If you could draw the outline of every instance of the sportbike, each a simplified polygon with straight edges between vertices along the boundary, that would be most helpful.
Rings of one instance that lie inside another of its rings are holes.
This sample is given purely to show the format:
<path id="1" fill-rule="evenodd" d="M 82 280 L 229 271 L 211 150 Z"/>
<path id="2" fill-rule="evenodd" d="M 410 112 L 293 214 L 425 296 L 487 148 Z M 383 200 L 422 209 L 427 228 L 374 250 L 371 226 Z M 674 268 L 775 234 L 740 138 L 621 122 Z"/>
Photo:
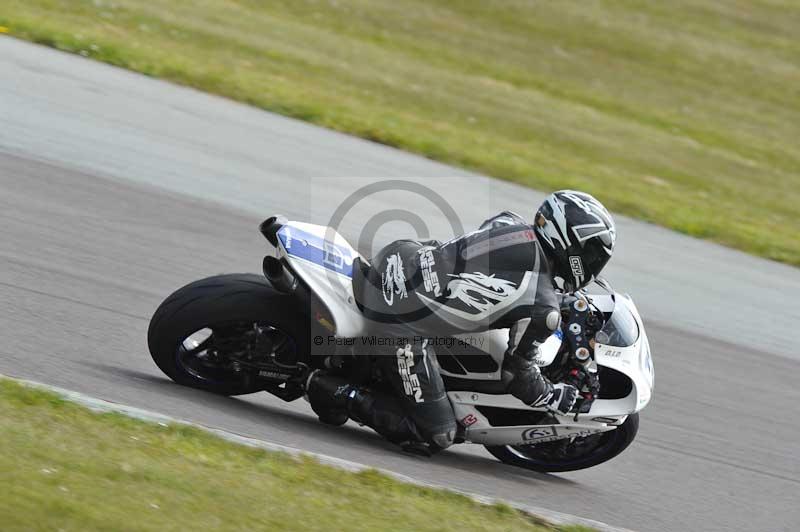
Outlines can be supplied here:
<path id="1" fill-rule="evenodd" d="M 158 308 L 151 320 L 148 335 L 149 349 L 157 366 L 175 382 L 226 396 L 266 391 L 288 402 L 305 396 L 304 380 L 313 369 L 327 367 L 348 375 L 355 382 L 375 387 L 381 386 L 379 374 L 370 368 L 370 341 L 362 341 L 369 326 L 354 296 L 358 291 L 354 270 L 366 261 L 335 229 L 272 216 L 259 226 L 269 246 L 263 262 L 263 274 L 232 274 L 209 277 L 184 286 L 168 297 Z M 554 383 L 567 379 L 569 370 L 580 364 L 598 377 L 600 393 L 568 415 L 555 414 L 542 408 L 528 407 L 506 392 L 501 370 L 509 330 L 494 330 L 436 340 L 435 349 L 448 396 L 459 423 L 456 443 L 481 444 L 501 462 L 537 471 L 552 472 L 584 469 L 605 462 L 623 451 L 636 438 L 640 412 L 650 401 L 655 379 L 647 335 L 636 307 L 629 296 L 614 292 L 605 281 L 598 281 L 602 294 L 581 293 L 575 304 L 589 304 L 591 315 L 584 330 L 593 347 L 588 356 L 570 352 L 562 330 L 557 330 L 541 347 L 536 363 Z"/>

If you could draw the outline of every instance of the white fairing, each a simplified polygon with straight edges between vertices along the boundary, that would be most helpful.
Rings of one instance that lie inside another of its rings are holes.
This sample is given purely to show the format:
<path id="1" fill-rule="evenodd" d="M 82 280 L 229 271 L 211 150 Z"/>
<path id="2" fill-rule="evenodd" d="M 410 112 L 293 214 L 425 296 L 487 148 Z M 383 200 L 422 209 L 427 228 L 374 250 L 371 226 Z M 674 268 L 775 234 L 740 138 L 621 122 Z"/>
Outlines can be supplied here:
<path id="1" fill-rule="evenodd" d="M 278 245 L 272 249 L 274 256 L 279 259 L 285 259 L 308 286 L 325 304 L 334 320 L 336 337 L 355 337 L 362 334 L 366 325 L 366 320 L 356 305 L 352 284 L 352 271 L 354 259 L 360 256 L 347 240 L 330 227 L 291 221 L 278 230 Z"/>
<path id="2" fill-rule="evenodd" d="M 598 365 L 614 369 L 628 376 L 633 383 L 633 390 L 628 397 L 621 399 L 595 401 L 591 414 L 604 415 L 612 411 L 628 414 L 642 409 L 649 401 L 653 386 L 653 369 L 648 340 L 639 313 L 632 301 L 628 296 L 617 293 L 613 295 L 607 294 L 591 295 L 592 304 L 605 313 L 611 314 L 615 309 L 619 312 L 628 311 L 634 318 L 639 331 L 637 341 L 628 347 L 619 347 L 597 343 L 595 349 L 595 358 Z M 479 333 L 474 333 L 455 336 L 469 342 L 474 346 L 479 346 L 481 350 L 491 355 L 500 367 L 507 347 L 508 329 L 498 329 Z M 557 330 L 540 348 L 540 354 L 535 361 L 539 367 L 545 367 L 553 363 L 562 343 L 561 332 Z M 449 373 L 443 369 L 442 374 L 463 379 L 478 380 L 495 380 L 500 378 L 500 369 L 493 373 L 471 373 L 463 374 Z"/>
<path id="3" fill-rule="evenodd" d="M 624 374 L 633 381 L 633 390 L 627 398 L 605 402 L 610 403 L 623 402 L 619 405 L 631 409 L 630 413 L 639 411 L 649 403 L 654 385 L 654 371 L 648 339 L 638 310 L 629 296 L 616 293 L 614 297 L 614 312 L 628 311 L 635 320 L 639 333 L 638 338 L 632 345 L 625 347 L 619 347 L 597 343 L 595 349 L 595 359 L 598 365 L 614 369 Z M 617 406 L 605 404 L 605 409 Z M 592 413 L 596 412 L 593 406 Z M 596 400 L 595 405 L 600 402 Z"/>
<path id="4" fill-rule="evenodd" d="M 450 376 L 458 378 L 467 378 L 471 380 L 499 380 L 501 376 L 501 367 L 508 345 L 509 329 L 495 329 L 481 332 L 455 335 L 453 336 L 491 355 L 495 361 L 498 369 L 494 372 L 484 373 L 468 372 L 466 376 L 462 373 L 452 373 L 441 367 L 441 373 L 446 376 Z M 553 362 L 557 354 L 562 341 L 559 333 L 550 336 L 540 347 L 540 354 L 535 360 L 536 364 L 541 367 L 547 366 Z"/>
<path id="5" fill-rule="evenodd" d="M 631 392 L 624 398 L 595 400 L 589 412 L 576 415 L 554 416 L 560 423 L 553 425 L 539 425 L 504 427 L 491 426 L 488 420 L 476 407 L 491 407 L 521 410 L 537 410 L 526 406 L 511 395 L 498 395 L 459 391 L 452 391 L 448 394 L 459 422 L 466 428 L 466 441 L 490 445 L 522 445 L 539 443 L 607 431 L 624 422 L 628 415 L 639 411 L 647 405 L 651 397 L 654 381 L 654 375 L 648 340 L 638 311 L 629 297 L 618 293 L 611 295 L 591 295 L 592 303 L 605 313 L 619 312 L 631 314 L 639 333 L 631 346 L 621 347 L 596 343 L 595 358 L 598 365 L 614 369 L 626 375 L 632 382 Z M 553 350 L 543 354 L 541 367 L 552 363 L 561 341 L 553 342 Z M 480 375 L 469 375 L 460 378 L 487 380 Z M 494 348 L 499 350 L 499 343 L 495 341 Z M 494 358 L 496 352 L 487 350 Z M 557 338 L 554 334 L 547 342 Z"/>

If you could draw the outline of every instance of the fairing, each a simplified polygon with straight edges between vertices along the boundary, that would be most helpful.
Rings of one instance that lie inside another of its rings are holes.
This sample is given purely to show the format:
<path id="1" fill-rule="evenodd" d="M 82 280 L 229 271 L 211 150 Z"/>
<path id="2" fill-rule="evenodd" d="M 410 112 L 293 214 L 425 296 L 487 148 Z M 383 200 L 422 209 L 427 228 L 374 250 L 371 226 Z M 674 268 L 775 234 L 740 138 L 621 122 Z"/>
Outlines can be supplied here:
<path id="1" fill-rule="evenodd" d="M 286 261 L 291 267 L 326 306 L 333 320 L 334 334 L 339 337 L 356 337 L 364 332 L 366 321 L 358 308 L 353 294 L 352 279 L 353 260 L 360 254 L 337 232 L 329 227 L 299 222 L 289 221 L 277 231 L 278 241 L 277 246 L 272 247 L 273 256 Z"/>
<path id="2" fill-rule="evenodd" d="M 614 302 L 613 315 L 615 326 L 620 327 L 627 323 L 628 330 L 622 333 L 608 336 L 608 343 L 632 343 L 626 347 L 606 344 L 597 341 L 595 349 L 595 359 L 598 365 L 605 366 L 616 370 L 626 375 L 633 383 L 633 389 L 630 395 L 623 399 L 613 400 L 624 402 L 625 406 L 631 409 L 630 413 L 638 411 L 645 407 L 650 400 L 654 384 L 654 370 L 647 336 L 637 308 L 628 296 L 617 293 L 613 296 Z M 628 341 L 635 336 L 636 340 L 632 342 Z M 622 339 L 627 341 L 614 341 Z M 637 329 L 638 334 L 633 333 Z M 592 412 L 596 411 L 593 406 Z"/>
<path id="3" fill-rule="evenodd" d="M 466 428 L 465 437 L 469 442 L 487 444 L 538 443 L 610 430 L 624 422 L 628 415 L 639 411 L 647 405 L 651 397 L 654 381 L 653 365 L 646 333 L 637 309 L 629 297 L 615 292 L 615 294 L 591 295 L 593 305 L 606 314 L 612 317 L 611 321 L 617 329 L 617 335 L 608 334 L 611 343 L 631 343 L 624 347 L 596 343 L 595 358 L 598 365 L 614 369 L 628 377 L 632 383 L 631 391 L 626 397 L 618 399 L 599 399 L 594 402 L 589 412 L 584 414 L 563 416 L 556 415 L 559 424 L 504 427 L 491 425 L 486 417 L 480 412 L 479 407 L 490 407 L 517 410 L 527 410 L 531 409 L 512 396 L 459 391 L 447 392 L 458 419 Z M 556 352 L 561 340 L 552 343 Z M 480 378 L 471 374 L 465 377 L 471 379 Z M 615 337 L 628 341 L 613 341 Z M 553 361 L 548 356 L 548 364 Z"/>

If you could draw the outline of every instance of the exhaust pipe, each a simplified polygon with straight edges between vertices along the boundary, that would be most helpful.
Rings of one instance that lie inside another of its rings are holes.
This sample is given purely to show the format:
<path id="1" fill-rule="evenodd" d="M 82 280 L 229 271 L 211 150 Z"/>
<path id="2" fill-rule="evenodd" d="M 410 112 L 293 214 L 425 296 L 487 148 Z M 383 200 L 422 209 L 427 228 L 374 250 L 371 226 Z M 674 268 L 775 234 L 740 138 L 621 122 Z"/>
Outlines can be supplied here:
<path id="1" fill-rule="evenodd" d="M 282 227 L 288 223 L 287 218 L 281 215 L 276 215 L 266 219 L 260 224 L 259 229 L 263 236 L 274 246 L 278 246 L 278 232 Z"/>
<path id="2" fill-rule="evenodd" d="M 262 267 L 264 275 L 272 284 L 278 290 L 287 294 L 294 294 L 299 284 L 298 280 L 294 274 L 286 268 L 277 258 L 270 256 L 265 256 L 263 260 Z"/>

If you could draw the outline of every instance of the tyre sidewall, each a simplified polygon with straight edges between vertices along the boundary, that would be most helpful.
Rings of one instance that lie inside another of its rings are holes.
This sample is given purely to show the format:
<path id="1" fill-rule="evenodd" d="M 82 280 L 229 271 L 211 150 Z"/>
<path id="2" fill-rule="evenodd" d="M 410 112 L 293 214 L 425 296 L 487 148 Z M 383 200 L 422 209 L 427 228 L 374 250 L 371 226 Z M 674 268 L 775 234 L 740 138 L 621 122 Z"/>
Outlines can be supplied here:
<path id="1" fill-rule="evenodd" d="M 226 395 L 237 395 L 256 392 L 262 389 L 256 380 L 243 375 L 243 380 L 238 383 L 216 383 L 201 379 L 189 373 L 177 363 L 176 356 L 179 345 L 191 334 L 216 323 L 241 321 L 248 322 L 266 322 L 291 336 L 295 343 L 299 360 L 307 360 L 309 351 L 309 325 L 307 316 L 302 315 L 296 298 L 276 291 L 265 277 L 252 274 L 232 274 L 206 278 L 183 287 L 167 298 L 154 313 L 148 333 L 148 343 L 152 357 L 160 369 L 177 383 Z"/>

